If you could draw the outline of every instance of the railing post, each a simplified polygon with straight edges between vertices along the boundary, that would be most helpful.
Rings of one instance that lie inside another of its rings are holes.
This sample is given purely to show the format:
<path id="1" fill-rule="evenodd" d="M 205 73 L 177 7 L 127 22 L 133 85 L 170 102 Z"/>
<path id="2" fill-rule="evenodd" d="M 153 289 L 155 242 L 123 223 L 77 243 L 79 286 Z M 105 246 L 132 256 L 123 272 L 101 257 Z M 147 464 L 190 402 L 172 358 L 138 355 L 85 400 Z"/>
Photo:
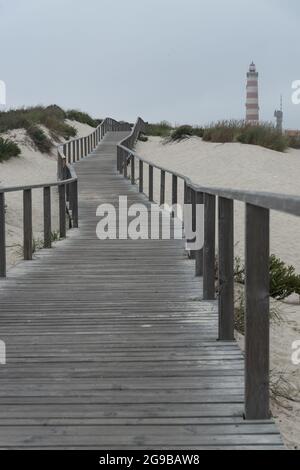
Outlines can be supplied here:
<path id="1" fill-rule="evenodd" d="M 43 198 L 44 220 L 44 247 L 47 248 L 51 248 L 51 188 L 49 187 L 44 187 L 43 190 Z"/>
<path id="2" fill-rule="evenodd" d="M 195 251 L 195 273 L 196 277 L 202 277 L 203 275 L 203 247 L 200 249 Z M 204 203 L 204 196 L 202 192 L 196 192 L 196 204 L 199 205 L 203 205 Z"/>
<path id="3" fill-rule="evenodd" d="M 134 185 L 135 183 L 135 158 L 133 154 L 131 157 L 131 184 Z"/>
<path id="4" fill-rule="evenodd" d="M 178 180 L 176 175 L 172 175 L 172 207 L 173 207 L 177 204 L 178 200 Z M 174 217 L 178 214 L 175 213 L 175 210 L 172 210 L 172 217 Z"/>
<path id="5" fill-rule="evenodd" d="M 77 147 L 76 152 L 76 156 L 77 162 L 80 158 L 80 152 L 79 154 L 80 150 L 80 143 L 78 139 L 76 142 L 76 147 Z"/>
<path id="6" fill-rule="evenodd" d="M 160 204 L 162 207 L 165 203 L 165 171 L 163 170 L 161 170 L 161 174 L 160 189 Z"/>
<path id="7" fill-rule="evenodd" d="M 195 234 L 196 230 L 196 193 L 194 189 L 190 188 L 189 189 L 189 197 L 190 203 L 192 207 L 192 230 Z M 196 256 L 196 254 L 195 250 L 192 250 L 190 253 L 190 259 L 195 260 Z"/>
<path id="8" fill-rule="evenodd" d="M 83 144 L 84 143 L 83 138 L 81 138 L 80 143 L 80 158 L 83 158 L 84 153 Z"/>
<path id="9" fill-rule="evenodd" d="M 126 179 L 127 177 L 127 153 L 128 152 L 124 151 L 123 156 L 123 174 Z"/>
<path id="10" fill-rule="evenodd" d="M 5 228 L 5 195 L 4 193 L 0 193 L 0 277 L 6 277 L 6 247 Z"/>
<path id="11" fill-rule="evenodd" d="M 176 175 L 172 175 L 172 205 L 176 205 L 177 204 L 178 196 L 178 182 L 177 177 Z"/>
<path id="12" fill-rule="evenodd" d="M 65 239 L 66 235 L 66 189 L 65 184 L 63 184 L 59 186 L 59 219 L 60 237 Z"/>
<path id="13" fill-rule="evenodd" d="M 224 341 L 230 341 L 234 339 L 234 205 L 233 200 L 219 197 L 218 204 L 219 238 L 218 246 L 219 254 L 219 258 L 218 267 L 219 271 L 218 275 L 219 293 L 218 299 L 219 303 L 219 340 Z"/>
<path id="14" fill-rule="evenodd" d="M 73 150 L 72 148 L 73 156 L 72 154 L 73 158 L 72 160 L 74 164 L 76 161 L 76 144 L 75 140 L 73 140 L 72 144 Z"/>
<path id="15" fill-rule="evenodd" d="M 73 228 L 78 228 L 78 182 L 76 181 L 75 180 L 72 184 L 72 214 L 73 224 Z"/>
<path id="16" fill-rule="evenodd" d="M 24 260 L 32 260 L 32 253 L 33 249 L 32 242 L 33 242 L 32 237 L 32 193 L 31 189 L 27 189 L 23 191 L 23 238 Z"/>
<path id="17" fill-rule="evenodd" d="M 84 156 L 87 156 L 88 152 L 87 151 L 87 137 L 85 137 L 84 140 Z"/>
<path id="18" fill-rule="evenodd" d="M 139 192 L 142 193 L 143 193 L 143 161 L 139 160 Z"/>
<path id="19" fill-rule="evenodd" d="M 215 233 L 216 201 L 215 196 L 205 193 L 204 196 L 204 239 L 203 262 L 203 296 L 204 300 L 215 300 Z"/>
<path id="20" fill-rule="evenodd" d="M 120 174 L 120 150 L 121 150 L 119 146 L 117 146 L 117 170 Z"/>
<path id="21" fill-rule="evenodd" d="M 245 419 L 250 420 L 264 420 L 270 418 L 269 392 L 269 286 L 270 279 L 269 274 L 269 254 L 270 220 L 269 210 L 255 206 L 251 204 L 246 204 L 246 254 L 245 258 L 246 264 L 246 321 L 245 344 Z"/>
<path id="22" fill-rule="evenodd" d="M 149 201 L 152 202 L 153 202 L 153 166 L 151 165 L 149 165 Z"/>
<path id="23" fill-rule="evenodd" d="M 71 163 L 71 142 L 69 142 L 68 145 L 68 157 L 67 162 L 70 163 Z"/>

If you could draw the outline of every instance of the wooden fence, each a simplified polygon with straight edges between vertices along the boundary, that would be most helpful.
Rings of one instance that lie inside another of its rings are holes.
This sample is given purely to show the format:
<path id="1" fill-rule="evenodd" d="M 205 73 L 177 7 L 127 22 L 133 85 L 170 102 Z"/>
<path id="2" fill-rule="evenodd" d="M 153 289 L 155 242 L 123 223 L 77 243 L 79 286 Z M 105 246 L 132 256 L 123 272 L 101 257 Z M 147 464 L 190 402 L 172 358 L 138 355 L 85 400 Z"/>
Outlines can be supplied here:
<path id="1" fill-rule="evenodd" d="M 199 186 L 183 175 L 154 164 L 150 161 L 139 156 L 133 149 L 133 145 L 139 133 L 144 131 L 145 123 L 139 118 L 131 134 L 118 146 L 117 161 L 118 171 L 127 177 L 128 168 L 132 168 L 130 177 L 132 185 L 138 183 L 139 192 L 144 193 L 145 167 L 148 167 L 148 199 L 153 202 L 154 169 L 160 173 L 160 187 L 159 204 L 165 204 L 166 174 L 171 175 L 171 184 L 172 204 L 178 203 L 178 181 L 182 179 L 184 186 L 184 198 L 183 203 L 192 205 L 195 218 L 195 204 L 204 204 L 204 247 L 194 253 L 196 276 L 203 276 L 203 300 L 215 300 L 217 291 L 219 306 L 219 328 L 218 341 L 232 341 L 234 337 L 234 201 L 241 201 L 245 203 L 246 218 L 245 229 L 245 303 L 246 307 L 245 330 L 245 416 L 246 420 L 264 420 L 270 418 L 269 391 L 269 378 L 270 374 L 269 357 L 269 337 L 270 333 L 269 318 L 270 289 L 269 268 L 270 211 L 274 210 L 300 217 L 300 197 L 288 195 Z M 216 285 L 216 219 L 218 223 L 218 277 Z M 135 175 L 137 166 L 139 175 Z M 197 226 L 193 219 L 193 227 Z"/>

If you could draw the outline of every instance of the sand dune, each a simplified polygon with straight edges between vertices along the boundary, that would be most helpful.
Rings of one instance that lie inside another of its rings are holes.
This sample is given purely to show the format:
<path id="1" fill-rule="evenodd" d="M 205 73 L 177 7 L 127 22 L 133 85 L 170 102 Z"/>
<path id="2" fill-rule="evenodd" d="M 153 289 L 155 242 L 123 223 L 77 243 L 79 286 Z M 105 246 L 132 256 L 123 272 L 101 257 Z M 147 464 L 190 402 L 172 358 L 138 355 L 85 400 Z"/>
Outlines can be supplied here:
<path id="1" fill-rule="evenodd" d="M 57 160 L 55 148 L 50 155 L 40 153 L 35 149 L 27 135 L 24 129 L 13 130 L 1 136 L 9 138 L 18 144 L 22 152 L 20 156 L 0 163 L 0 186 L 8 186 L 32 184 L 44 183 L 56 180 L 57 170 Z M 7 263 L 8 267 L 13 265 L 22 258 L 23 222 L 23 207 L 22 192 L 6 193 L 6 203 L 7 207 L 6 216 L 7 258 Z M 43 237 L 43 197 L 42 190 L 34 190 L 32 194 L 33 222 L 33 235 L 37 245 L 41 244 Z M 58 203 L 57 190 L 52 189 L 52 231 L 58 231 Z M 66 121 L 77 129 L 78 137 L 86 136 L 92 132 L 93 128 L 87 125 L 72 121 Z"/>

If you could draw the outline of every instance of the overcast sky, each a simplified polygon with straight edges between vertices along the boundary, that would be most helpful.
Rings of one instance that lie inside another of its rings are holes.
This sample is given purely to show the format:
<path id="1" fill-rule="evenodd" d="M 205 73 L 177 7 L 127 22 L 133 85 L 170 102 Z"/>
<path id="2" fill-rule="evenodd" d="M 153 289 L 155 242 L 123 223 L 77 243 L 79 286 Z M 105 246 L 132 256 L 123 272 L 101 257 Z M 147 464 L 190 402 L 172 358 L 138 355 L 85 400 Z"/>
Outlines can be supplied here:
<path id="1" fill-rule="evenodd" d="M 110 116 L 119 119 L 135 120 L 137 114 L 149 121 L 167 120 L 178 123 L 204 124 L 221 118 L 243 118 L 245 114 L 245 94 L 246 74 L 250 61 L 255 60 L 260 76 L 260 97 L 261 119 L 272 121 L 275 107 L 279 106 L 280 93 L 284 95 L 285 127 L 300 128 L 300 107 L 291 103 L 291 85 L 294 80 L 300 80 L 300 0 L 25 0 L 0 0 L 0 79 L 7 83 L 7 107 L 55 103 L 65 108 L 79 108 L 97 117 Z"/>

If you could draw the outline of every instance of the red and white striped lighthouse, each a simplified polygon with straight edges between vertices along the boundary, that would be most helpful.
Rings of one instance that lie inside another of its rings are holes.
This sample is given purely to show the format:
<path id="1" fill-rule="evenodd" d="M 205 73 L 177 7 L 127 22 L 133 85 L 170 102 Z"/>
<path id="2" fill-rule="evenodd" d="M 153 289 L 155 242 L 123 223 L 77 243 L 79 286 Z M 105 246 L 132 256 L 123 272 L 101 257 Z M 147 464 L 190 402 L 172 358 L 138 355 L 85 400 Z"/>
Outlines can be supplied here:
<path id="1" fill-rule="evenodd" d="M 256 65 L 252 62 L 249 67 L 249 71 L 247 74 L 247 90 L 246 113 L 246 121 L 248 122 L 257 123 L 259 120 L 259 107 L 258 84 L 258 73 L 256 70 Z"/>

